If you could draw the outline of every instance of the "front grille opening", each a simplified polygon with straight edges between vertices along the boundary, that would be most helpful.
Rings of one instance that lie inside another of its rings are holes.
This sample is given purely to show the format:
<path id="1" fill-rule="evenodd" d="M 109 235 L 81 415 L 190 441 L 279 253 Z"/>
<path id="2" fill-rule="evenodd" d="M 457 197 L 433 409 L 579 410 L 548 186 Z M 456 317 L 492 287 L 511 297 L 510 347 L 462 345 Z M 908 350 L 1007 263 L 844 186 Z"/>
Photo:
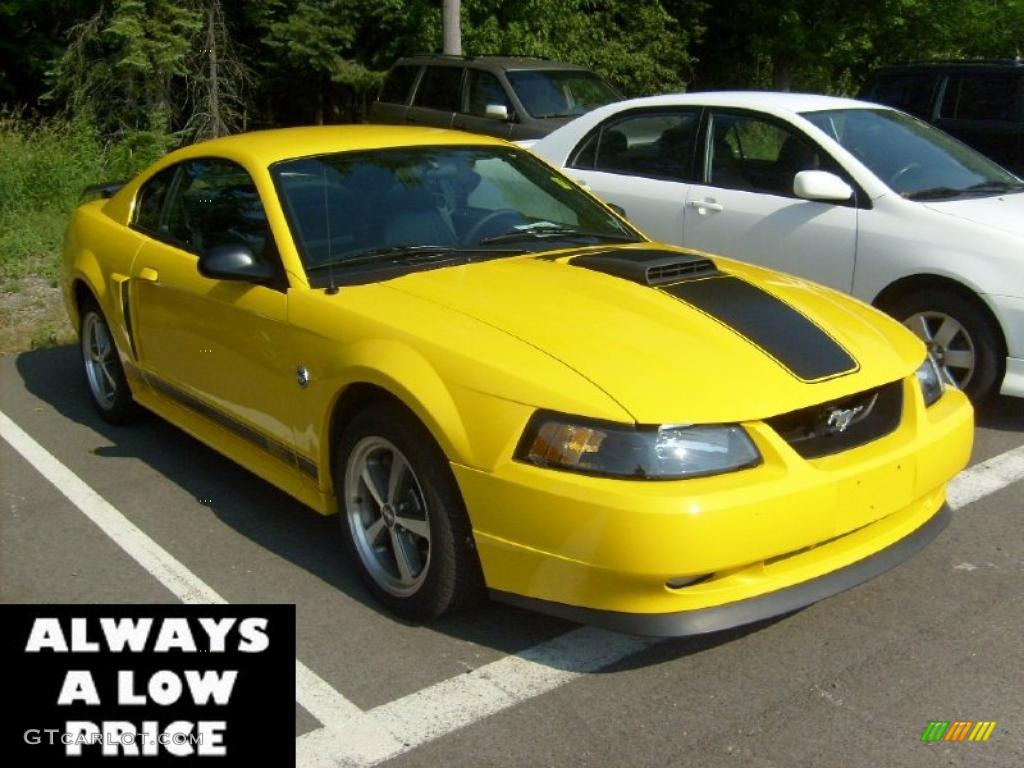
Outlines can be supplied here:
<path id="1" fill-rule="evenodd" d="M 765 419 L 766 423 L 772 428 L 803 458 L 812 459 L 841 452 L 869 443 L 893 432 L 901 422 L 903 406 L 903 381 L 896 381 L 858 394 Z"/>

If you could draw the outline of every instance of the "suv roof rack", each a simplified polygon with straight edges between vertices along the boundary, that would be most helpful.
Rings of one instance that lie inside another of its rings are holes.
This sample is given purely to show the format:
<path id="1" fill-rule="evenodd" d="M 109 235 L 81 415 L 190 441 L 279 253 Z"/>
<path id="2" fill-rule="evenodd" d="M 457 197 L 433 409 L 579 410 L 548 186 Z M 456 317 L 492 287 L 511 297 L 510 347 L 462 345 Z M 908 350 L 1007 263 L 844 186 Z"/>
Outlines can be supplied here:
<path id="1" fill-rule="evenodd" d="M 426 53 L 420 53 L 412 54 L 402 58 L 440 58 L 469 61 L 479 59 L 502 58 L 525 59 L 545 61 L 550 61 L 547 57 L 533 55 L 525 56 L 520 54 L 502 53 L 462 54 Z"/>
<path id="2" fill-rule="evenodd" d="M 1012 58 L 987 58 L 965 59 L 920 59 L 898 62 L 889 66 L 930 65 L 987 65 L 1010 66 L 1024 66 L 1024 60 L 1019 56 Z"/>

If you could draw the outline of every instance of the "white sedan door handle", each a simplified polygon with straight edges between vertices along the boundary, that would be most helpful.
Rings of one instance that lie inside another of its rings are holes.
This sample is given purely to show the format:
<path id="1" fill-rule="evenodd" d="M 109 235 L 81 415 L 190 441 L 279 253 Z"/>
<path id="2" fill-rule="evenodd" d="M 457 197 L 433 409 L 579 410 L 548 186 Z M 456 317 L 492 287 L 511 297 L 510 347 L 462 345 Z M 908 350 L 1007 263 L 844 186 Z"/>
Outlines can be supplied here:
<path id="1" fill-rule="evenodd" d="M 696 208 L 701 215 L 708 211 L 719 212 L 724 210 L 724 206 L 716 202 L 704 200 L 694 200 L 687 203 L 688 207 Z"/>

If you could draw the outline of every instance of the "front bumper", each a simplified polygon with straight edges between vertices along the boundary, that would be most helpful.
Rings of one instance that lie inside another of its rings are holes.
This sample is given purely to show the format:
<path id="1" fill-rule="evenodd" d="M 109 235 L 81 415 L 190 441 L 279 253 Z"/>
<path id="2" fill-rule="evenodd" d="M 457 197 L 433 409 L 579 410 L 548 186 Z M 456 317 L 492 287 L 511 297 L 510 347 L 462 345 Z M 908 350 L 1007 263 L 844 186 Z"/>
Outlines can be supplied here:
<path id="1" fill-rule="evenodd" d="M 741 472 L 682 481 L 651 482 L 588 477 L 507 461 L 490 473 L 453 464 L 474 527 L 474 536 L 488 587 L 502 598 L 567 617 L 648 634 L 684 634 L 716 629 L 783 613 L 854 585 L 903 560 L 939 532 L 946 482 L 967 464 L 973 439 L 972 408 L 960 391 L 950 391 L 927 410 L 913 380 L 904 381 L 904 416 L 900 427 L 888 436 L 849 451 L 809 461 L 798 456 L 775 432 L 759 421 L 745 425 L 765 459 L 761 466 Z"/>
<path id="2" fill-rule="evenodd" d="M 710 608 L 660 614 L 641 614 L 598 610 L 545 601 L 492 590 L 490 595 L 498 600 L 570 620 L 630 634 L 654 637 L 671 637 L 703 634 L 736 627 L 794 611 L 863 583 L 907 560 L 926 546 L 944 530 L 953 516 L 946 506 L 917 530 L 885 549 L 850 565 L 793 586 L 758 596 Z"/>

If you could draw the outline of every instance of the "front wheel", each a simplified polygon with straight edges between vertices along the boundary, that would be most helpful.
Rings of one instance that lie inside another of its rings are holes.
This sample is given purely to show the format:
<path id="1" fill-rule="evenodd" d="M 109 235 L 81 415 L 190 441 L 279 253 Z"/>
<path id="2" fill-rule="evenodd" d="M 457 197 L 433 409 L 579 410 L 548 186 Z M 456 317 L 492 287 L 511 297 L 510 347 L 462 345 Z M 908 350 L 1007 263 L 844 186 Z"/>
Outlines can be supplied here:
<path id="1" fill-rule="evenodd" d="M 344 431 L 338 446 L 333 470 L 343 537 L 363 579 L 376 598 L 396 614 L 414 620 L 429 619 L 479 601 L 483 594 L 483 581 L 470 526 L 458 488 L 444 454 L 418 420 L 401 405 L 383 402 L 356 415 Z"/>
<path id="2" fill-rule="evenodd" d="M 994 394 L 1000 381 L 1004 362 L 1000 349 L 1000 337 L 998 329 L 987 315 L 970 300 L 954 292 L 943 290 L 928 290 L 903 297 L 886 308 L 894 317 L 902 322 L 922 340 L 958 387 L 966 393 L 974 403 L 981 403 Z"/>

